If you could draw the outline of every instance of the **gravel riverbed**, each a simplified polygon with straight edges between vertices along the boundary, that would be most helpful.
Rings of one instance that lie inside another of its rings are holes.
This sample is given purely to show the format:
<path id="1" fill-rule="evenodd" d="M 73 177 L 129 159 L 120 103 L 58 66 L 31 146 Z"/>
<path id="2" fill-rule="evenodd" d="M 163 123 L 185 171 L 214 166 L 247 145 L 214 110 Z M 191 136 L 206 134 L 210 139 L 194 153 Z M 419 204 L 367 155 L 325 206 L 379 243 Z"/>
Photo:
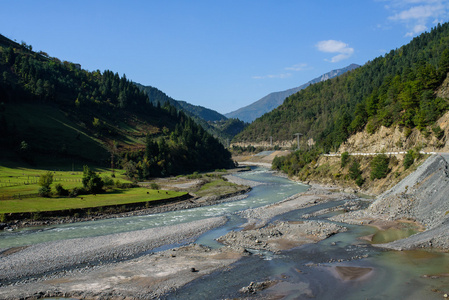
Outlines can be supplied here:
<path id="1" fill-rule="evenodd" d="M 25 280 L 54 272 L 59 272 L 69 268 L 83 267 L 87 265 L 93 265 L 122 260 L 135 257 L 136 255 L 164 245 L 192 242 L 195 238 L 213 228 L 223 225 L 226 221 L 226 217 L 216 217 L 187 223 L 137 231 L 114 234 L 104 236 L 64 240 L 32 245 L 9 255 L 0 255 L 0 283 L 6 283 L 21 280 Z"/>

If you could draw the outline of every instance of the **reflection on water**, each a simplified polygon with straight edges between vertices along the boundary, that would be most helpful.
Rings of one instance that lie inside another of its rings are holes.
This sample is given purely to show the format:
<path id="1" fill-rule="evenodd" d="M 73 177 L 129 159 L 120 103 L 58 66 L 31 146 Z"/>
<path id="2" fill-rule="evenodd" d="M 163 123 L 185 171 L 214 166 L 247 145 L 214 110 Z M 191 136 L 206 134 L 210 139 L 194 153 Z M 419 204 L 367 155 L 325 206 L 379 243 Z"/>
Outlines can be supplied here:
<path id="1" fill-rule="evenodd" d="M 276 255 L 266 256 L 264 254 L 245 257 L 233 265 L 231 270 L 219 271 L 194 281 L 183 288 L 167 296 L 166 299 L 215 299 L 218 294 L 222 298 L 237 298 L 247 296 L 254 296 L 254 298 L 283 299 L 401 299 L 441 299 L 443 294 L 449 291 L 449 254 L 423 251 L 387 251 L 373 247 L 365 241 L 357 238 L 375 233 L 376 229 L 372 227 L 349 225 L 349 230 L 331 237 L 318 243 L 306 245 Z M 242 294 L 239 290 L 253 282 L 261 282 L 273 279 L 277 284 L 254 295 Z M 345 277 L 340 274 L 336 267 L 348 267 L 350 274 Z"/>
<path id="2" fill-rule="evenodd" d="M 398 229 L 391 229 L 381 232 L 374 227 L 343 224 L 348 227 L 348 231 L 340 233 L 318 243 L 306 245 L 275 255 L 260 253 L 243 258 L 232 266 L 231 270 L 219 271 L 194 281 L 177 291 L 167 295 L 165 299 L 205 299 L 222 298 L 237 298 L 246 297 L 274 299 L 428 299 L 441 299 L 443 294 L 449 292 L 449 254 L 423 251 L 387 251 L 373 246 L 359 237 L 374 235 L 377 242 L 386 242 L 406 237 L 416 232 L 417 228 L 407 224 Z M 345 201 L 336 201 L 290 212 L 275 218 L 277 220 L 295 221 L 301 219 L 303 215 L 331 207 L 340 205 Z M 277 283 L 255 295 L 239 293 L 240 288 L 247 287 L 252 282 L 263 282 L 269 280 Z M 314 218 L 322 220 L 336 213 L 329 213 Z M 226 230 L 238 230 L 237 222 L 229 226 Z"/>
<path id="3" fill-rule="evenodd" d="M 408 237 L 419 232 L 419 228 L 415 225 L 411 223 L 401 223 L 400 228 L 390 228 L 385 230 L 381 230 L 374 234 L 372 239 L 372 243 L 374 244 L 378 244 L 387 243 Z"/>

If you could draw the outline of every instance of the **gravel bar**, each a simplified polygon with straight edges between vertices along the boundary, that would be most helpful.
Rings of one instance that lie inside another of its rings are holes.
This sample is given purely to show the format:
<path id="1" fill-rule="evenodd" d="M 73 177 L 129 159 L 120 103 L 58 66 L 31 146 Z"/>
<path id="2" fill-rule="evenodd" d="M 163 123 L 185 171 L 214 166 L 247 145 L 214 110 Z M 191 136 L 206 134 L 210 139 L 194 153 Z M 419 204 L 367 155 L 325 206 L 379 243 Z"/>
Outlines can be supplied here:
<path id="1" fill-rule="evenodd" d="M 73 239 L 49 242 L 32 245 L 21 250 L 5 256 L 0 256 L 0 286 L 19 280 L 27 280 L 54 272 L 57 272 L 72 268 L 83 267 L 87 265 L 99 265 L 105 262 L 113 262 L 133 258 L 150 250 L 164 245 L 191 242 L 200 235 L 213 228 L 218 227 L 226 223 L 226 217 L 216 217 L 187 223 L 142 230 L 95 237 Z"/>

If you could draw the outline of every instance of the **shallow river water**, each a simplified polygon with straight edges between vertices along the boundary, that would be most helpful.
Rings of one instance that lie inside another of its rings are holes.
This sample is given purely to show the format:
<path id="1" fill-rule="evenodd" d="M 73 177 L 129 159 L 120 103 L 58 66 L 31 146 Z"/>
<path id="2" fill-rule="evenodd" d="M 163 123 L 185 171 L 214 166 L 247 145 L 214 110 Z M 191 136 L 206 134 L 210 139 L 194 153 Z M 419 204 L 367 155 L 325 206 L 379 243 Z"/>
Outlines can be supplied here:
<path id="1" fill-rule="evenodd" d="M 220 299 L 250 296 L 255 298 L 266 297 L 273 299 L 443 299 L 443 293 L 449 293 L 449 254 L 423 251 L 386 251 L 371 245 L 358 237 L 376 233 L 375 228 L 343 224 L 350 230 L 331 237 L 318 243 L 306 245 L 278 254 L 254 252 L 255 255 L 244 257 L 228 269 L 218 271 L 194 281 L 174 293 L 167 295 L 166 299 Z M 280 201 L 297 193 L 305 191 L 308 187 L 277 176 L 265 169 L 255 168 L 250 172 L 240 173 L 235 176 L 263 183 L 253 188 L 245 199 L 212 206 L 145 216 L 128 217 L 39 228 L 31 228 L 15 232 L 0 232 L 0 249 L 56 240 L 103 235 L 182 223 L 214 216 L 226 215 L 229 221 L 223 226 L 210 231 L 200 237 L 196 242 L 215 248 L 222 246 L 214 240 L 232 230 L 238 230 L 245 221 L 235 213 L 244 209 L 257 207 Z M 290 212 L 275 218 L 280 220 L 291 221 L 301 220 L 303 214 L 342 204 L 344 200 Z M 277 284 L 254 295 L 244 295 L 238 291 L 252 282 L 261 282 L 267 280 L 276 280 Z M 344 278 L 338 273 L 349 269 L 349 277 Z M 367 274 L 352 277 L 358 270 L 362 270 Z M 332 213 L 317 218 L 325 221 Z"/>

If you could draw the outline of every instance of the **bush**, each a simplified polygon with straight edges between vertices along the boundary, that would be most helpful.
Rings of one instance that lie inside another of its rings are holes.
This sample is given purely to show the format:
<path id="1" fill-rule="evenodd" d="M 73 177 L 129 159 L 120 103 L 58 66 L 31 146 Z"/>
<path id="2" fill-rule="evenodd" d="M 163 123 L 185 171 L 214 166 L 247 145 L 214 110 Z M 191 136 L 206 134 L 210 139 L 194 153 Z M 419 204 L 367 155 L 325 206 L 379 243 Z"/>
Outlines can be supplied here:
<path id="1" fill-rule="evenodd" d="M 40 188 L 39 189 L 38 194 L 42 197 L 50 197 L 51 193 L 51 188 L 43 186 Z"/>
<path id="2" fill-rule="evenodd" d="M 63 188 L 63 186 L 59 183 L 55 185 L 56 193 L 59 196 L 67 196 L 69 195 L 69 191 L 68 190 Z"/>
<path id="3" fill-rule="evenodd" d="M 7 221 L 7 215 L 5 213 L 1 213 L 0 216 L 0 222 L 4 223 L 5 222 Z"/>
<path id="4" fill-rule="evenodd" d="M 89 192 L 94 194 L 103 192 L 103 188 L 104 184 L 103 180 L 100 178 L 98 174 L 91 170 L 90 170 L 88 166 L 84 166 L 82 182 L 85 189 Z"/>
<path id="5" fill-rule="evenodd" d="M 406 154 L 404 158 L 403 165 L 405 169 L 408 169 L 414 162 L 414 154 L 413 150 L 409 150 Z"/>
<path id="6" fill-rule="evenodd" d="M 365 181 L 362 177 L 361 175 L 362 173 L 360 169 L 360 163 L 359 165 L 358 161 L 354 161 L 351 165 L 349 169 L 349 177 L 354 180 L 355 180 L 355 183 L 360 187 Z"/>
<path id="7" fill-rule="evenodd" d="M 156 190 L 160 189 L 159 188 L 158 184 L 156 183 L 151 183 L 150 185 L 151 189 Z"/>
<path id="8" fill-rule="evenodd" d="M 377 179 L 385 178 L 390 171 L 388 167 L 389 163 L 389 158 L 387 155 L 383 154 L 378 154 L 380 155 L 375 156 L 371 162 L 371 173 L 370 177 L 372 180 Z"/>
<path id="9" fill-rule="evenodd" d="M 188 179 L 198 179 L 202 178 L 202 175 L 197 172 L 194 172 L 193 174 L 186 176 Z"/>
<path id="10" fill-rule="evenodd" d="M 365 181 L 360 174 L 356 179 L 355 182 L 359 187 L 362 186 Z"/>
<path id="11" fill-rule="evenodd" d="M 38 192 L 41 197 L 49 197 L 51 194 L 51 185 L 53 181 L 53 173 L 49 171 L 45 173 L 40 175 L 39 178 L 39 184 L 41 187 Z"/>
<path id="12" fill-rule="evenodd" d="M 78 195 L 82 195 L 87 194 L 87 191 L 85 189 L 81 188 L 78 188 L 76 187 L 72 189 L 69 194 L 69 197 L 77 197 Z"/>
<path id="13" fill-rule="evenodd" d="M 39 185 L 43 187 L 47 187 L 48 189 L 53 182 L 53 173 L 50 171 L 49 171 L 45 173 L 40 175 L 39 178 Z"/>
<path id="14" fill-rule="evenodd" d="M 341 155 L 341 166 L 342 168 L 346 167 L 346 166 L 349 162 L 350 161 L 350 157 L 348 152 L 343 152 Z"/>
<path id="15" fill-rule="evenodd" d="M 109 187 L 113 187 L 115 185 L 114 181 L 111 177 L 107 176 L 104 176 L 102 180 L 103 180 L 104 184 L 104 186 Z"/>
<path id="16" fill-rule="evenodd" d="M 360 176 L 361 176 L 360 164 L 356 161 L 354 161 L 351 165 L 349 169 L 349 175 L 351 179 L 355 180 Z"/>
<path id="17" fill-rule="evenodd" d="M 433 133 L 434 131 L 435 136 L 437 139 L 441 139 L 444 135 L 444 131 L 442 130 L 440 126 L 436 126 L 432 128 Z"/>
<path id="18" fill-rule="evenodd" d="M 41 220 L 42 218 L 42 216 L 40 212 L 36 212 L 32 214 L 32 219 L 35 221 Z"/>

